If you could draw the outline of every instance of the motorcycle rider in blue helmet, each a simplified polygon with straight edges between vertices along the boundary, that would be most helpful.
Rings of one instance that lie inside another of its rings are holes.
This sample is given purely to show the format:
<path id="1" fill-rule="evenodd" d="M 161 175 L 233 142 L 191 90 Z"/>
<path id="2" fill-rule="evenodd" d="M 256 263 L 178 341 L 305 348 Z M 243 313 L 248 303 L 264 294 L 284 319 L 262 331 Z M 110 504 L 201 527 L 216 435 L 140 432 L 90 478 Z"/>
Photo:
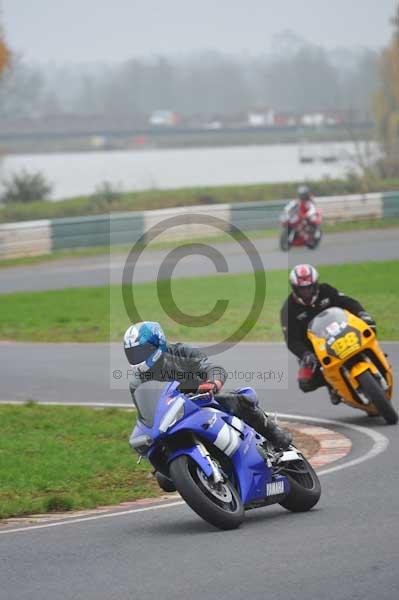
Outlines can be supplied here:
<path id="1" fill-rule="evenodd" d="M 133 400 L 135 391 L 141 384 L 149 380 L 164 381 L 180 381 L 180 390 L 184 393 L 212 393 L 225 410 L 243 420 L 271 442 L 277 448 L 286 449 L 293 439 L 290 433 L 282 429 L 270 418 L 260 406 L 255 391 L 251 388 L 242 388 L 231 393 L 220 393 L 227 378 L 227 373 L 223 367 L 211 362 L 207 356 L 197 348 L 182 343 L 168 344 L 163 330 L 158 322 L 144 321 L 130 326 L 126 331 L 124 337 L 124 349 L 127 359 L 133 370 L 129 384 L 130 391 Z M 161 474 L 155 473 L 158 482 L 164 491 L 174 491 L 173 482 Z"/>

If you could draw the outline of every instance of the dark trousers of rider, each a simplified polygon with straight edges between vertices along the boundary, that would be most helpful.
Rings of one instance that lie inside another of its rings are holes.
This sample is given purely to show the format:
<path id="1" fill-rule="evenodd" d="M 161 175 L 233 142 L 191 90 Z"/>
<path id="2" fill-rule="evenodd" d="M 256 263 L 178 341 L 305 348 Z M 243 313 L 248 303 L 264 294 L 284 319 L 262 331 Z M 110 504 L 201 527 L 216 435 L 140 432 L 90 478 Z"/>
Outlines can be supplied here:
<path id="1" fill-rule="evenodd" d="M 215 396 L 215 400 L 217 400 L 225 410 L 243 420 L 261 434 L 264 435 L 263 431 L 267 423 L 267 415 L 259 405 L 259 403 L 244 395 L 233 393 L 223 393 Z"/>
<path id="2" fill-rule="evenodd" d="M 279 427 L 273 419 L 269 419 L 266 413 L 260 406 L 257 397 L 233 392 L 228 394 L 219 394 L 214 397 L 226 411 L 236 416 L 244 421 L 256 431 L 272 443 L 277 448 L 283 449 L 288 448 L 292 441 L 292 434 Z"/>
<path id="3" fill-rule="evenodd" d="M 319 388 L 328 385 L 319 366 L 317 368 L 309 379 L 304 379 L 298 381 L 300 389 L 304 392 L 310 392 L 314 391 Z"/>

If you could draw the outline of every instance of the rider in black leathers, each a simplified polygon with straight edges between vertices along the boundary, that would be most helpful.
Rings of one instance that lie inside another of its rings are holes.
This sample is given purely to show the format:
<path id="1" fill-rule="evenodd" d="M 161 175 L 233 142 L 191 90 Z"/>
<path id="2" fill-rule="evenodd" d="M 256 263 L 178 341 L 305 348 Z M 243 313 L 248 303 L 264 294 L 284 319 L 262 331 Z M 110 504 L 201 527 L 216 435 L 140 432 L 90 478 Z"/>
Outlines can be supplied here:
<path id="1" fill-rule="evenodd" d="M 291 441 L 291 436 L 275 424 L 267 415 L 255 400 L 246 395 L 241 395 L 237 393 L 219 393 L 227 378 L 227 373 L 223 367 L 210 362 L 207 356 L 198 349 L 182 343 L 175 344 L 167 344 L 166 349 L 160 358 L 149 370 L 141 372 L 137 369 L 133 369 L 129 385 L 130 390 L 133 398 L 135 391 L 140 384 L 151 379 L 159 381 L 181 381 L 180 388 L 184 393 L 200 393 L 211 392 L 215 394 L 215 399 L 229 412 L 244 420 L 277 446 L 288 446 Z"/>
<path id="2" fill-rule="evenodd" d="M 359 301 L 348 296 L 327 283 L 319 283 L 317 270 L 310 265 L 298 265 L 290 272 L 290 283 L 292 291 L 281 308 L 280 319 L 285 340 L 289 350 L 300 359 L 300 367 L 298 381 L 300 389 L 305 392 L 310 392 L 326 384 L 311 343 L 307 337 L 308 325 L 313 318 L 324 310 L 331 307 L 339 307 L 347 310 L 367 322 L 370 326 L 375 328 L 375 321 L 365 310 Z M 339 403 L 340 399 L 333 390 L 329 388 L 330 397 L 333 404 Z M 307 376 L 301 374 L 308 372 Z"/>

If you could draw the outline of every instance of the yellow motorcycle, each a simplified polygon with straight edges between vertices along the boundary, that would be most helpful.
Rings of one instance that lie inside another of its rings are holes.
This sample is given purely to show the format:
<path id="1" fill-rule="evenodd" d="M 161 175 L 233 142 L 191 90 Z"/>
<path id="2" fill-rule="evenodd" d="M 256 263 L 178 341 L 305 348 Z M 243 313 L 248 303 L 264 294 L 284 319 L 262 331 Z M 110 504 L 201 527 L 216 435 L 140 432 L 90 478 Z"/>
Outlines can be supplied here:
<path id="1" fill-rule="evenodd" d="M 340 396 L 345 404 L 364 411 L 371 416 L 381 415 L 388 424 L 397 424 L 398 416 L 392 404 L 393 380 L 392 369 L 379 345 L 375 332 L 368 324 L 348 311 L 337 307 L 333 307 L 325 310 L 314 318 L 309 325 L 307 334 L 316 355 L 320 363 L 325 380 Z"/>

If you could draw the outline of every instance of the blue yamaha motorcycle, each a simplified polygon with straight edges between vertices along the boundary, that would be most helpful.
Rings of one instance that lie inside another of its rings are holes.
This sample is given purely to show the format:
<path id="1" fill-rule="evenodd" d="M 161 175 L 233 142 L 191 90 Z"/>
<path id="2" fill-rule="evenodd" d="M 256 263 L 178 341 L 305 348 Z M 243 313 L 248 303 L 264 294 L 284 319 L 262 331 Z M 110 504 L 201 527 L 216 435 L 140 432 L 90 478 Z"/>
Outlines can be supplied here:
<path id="1" fill-rule="evenodd" d="M 296 512 L 308 511 L 318 502 L 321 492 L 320 484 L 316 473 L 302 454 L 293 446 L 284 452 L 274 449 L 267 440 L 238 418 L 224 411 L 211 394 L 186 395 L 179 390 L 179 382 L 166 383 L 147 381 L 136 390 L 134 399 L 138 414 L 137 424 L 131 435 L 130 444 L 140 455 L 146 457 L 154 467 L 158 480 L 163 488 L 168 491 L 176 489 L 191 508 L 202 518 L 220 529 L 234 529 L 241 525 L 246 510 L 278 503 L 288 510 Z M 246 393 L 244 388 L 239 393 Z"/>

